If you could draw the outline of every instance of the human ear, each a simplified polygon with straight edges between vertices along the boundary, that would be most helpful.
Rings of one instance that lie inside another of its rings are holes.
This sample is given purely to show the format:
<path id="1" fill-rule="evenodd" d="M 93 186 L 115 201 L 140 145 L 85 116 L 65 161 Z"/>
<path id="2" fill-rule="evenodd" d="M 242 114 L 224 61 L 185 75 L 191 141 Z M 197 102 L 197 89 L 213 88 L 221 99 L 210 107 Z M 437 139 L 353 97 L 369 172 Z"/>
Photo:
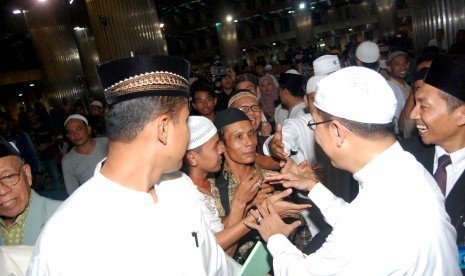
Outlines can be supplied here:
<path id="1" fill-rule="evenodd" d="M 198 164 L 198 162 L 196 158 L 195 154 L 192 153 L 192 152 L 188 152 L 190 153 L 187 153 L 186 159 L 189 165 L 189 166 L 196 167 Z"/>
<path id="2" fill-rule="evenodd" d="M 30 164 L 24 164 L 23 167 L 24 172 L 26 176 L 27 183 L 29 187 L 32 185 L 32 176 L 31 169 L 29 165 Z"/>
<path id="3" fill-rule="evenodd" d="M 455 110 L 459 113 L 458 114 L 457 126 L 461 127 L 465 125 L 465 104 L 464 104 L 457 108 L 459 110 Z"/>
<path id="4" fill-rule="evenodd" d="M 158 131 L 158 140 L 164 145 L 166 145 L 168 140 L 168 134 L 169 136 L 168 127 L 169 120 L 168 116 L 164 115 L 161 115 L 158 119 L 157 125 Z"/>
<path id="5" fill-rule="evenodd" d="M 347 135 L 347 130 L 339 121 L 335 120 L 334 120 L 330 123 L 333 125 L 334 129 L 334 133 L 336 137 L 337 142 L 337 146 L 340 147 L 342 146 L 344 142 Z"/>

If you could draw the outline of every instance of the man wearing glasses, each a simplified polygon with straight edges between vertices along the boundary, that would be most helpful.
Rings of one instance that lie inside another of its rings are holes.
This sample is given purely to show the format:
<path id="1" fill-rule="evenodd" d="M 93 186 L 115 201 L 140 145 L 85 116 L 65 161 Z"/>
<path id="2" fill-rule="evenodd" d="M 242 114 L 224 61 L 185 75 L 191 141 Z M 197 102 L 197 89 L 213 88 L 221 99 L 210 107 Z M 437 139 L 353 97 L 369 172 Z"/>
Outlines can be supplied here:
<path id="1" fill-rule="evenodd" d="M 41 196 L 31 189 L 32 179 L 31 169 L 29 165 L 24 163 L 20 154 L 9 142 L 0 137 L 0 228 L 1 232 L 0 239 L 0 245 L 34 245 L 40 233 L 48 220 L 60 205 L 61 201 L 52 200 Z"/>
<path id="2" fill-rule="evenodd" d="M 402 149 L 395 136 L 393 119 L 395 114 L 397 102 L 389 86 L 381 75 L 370 69 L 358 67 L 349 67 L 336 72 L 319 82 L 311 113 L 315 121 L 309 124 L 315 133 L 315 140 L 322 148 L 335 166 L 352 173 L 359 184 L 360 192 L 351 204 L 337 197 L 311 175 L 298 172 L 276 175 L 264 175 L 269 183 L 280 182 L 286 187 L 293 187 L 306 192 L 308 196 L 320 209 L 333 230 L 320 250 L 308 255 L 303 254 L 290 244 L 286 237 L 299 223 L 285 224 L 275 213 L 272 203 L 267 203 L 267 208 L 257 207 L 259 212 L 251 211 L 254 216 L 261 216 L 260 224 L 245 223 L 259 231 L 273 257 L 275 275 L 461 275 L 457 262 L 458 254 L 455 244 L 455 231 L 444 208 L 444 199 L 434 179 L 412 155 Z"/>

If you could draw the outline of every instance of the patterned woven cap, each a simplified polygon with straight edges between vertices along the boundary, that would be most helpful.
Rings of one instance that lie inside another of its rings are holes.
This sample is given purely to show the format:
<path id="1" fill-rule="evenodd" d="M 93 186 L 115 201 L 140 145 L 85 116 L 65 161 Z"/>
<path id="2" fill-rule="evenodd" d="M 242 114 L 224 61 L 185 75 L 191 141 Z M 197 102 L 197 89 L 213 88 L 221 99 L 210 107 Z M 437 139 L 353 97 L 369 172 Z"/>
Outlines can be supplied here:
<path id="1" fill-rule="evenodd" d="M 140 97 L 153 96 L 181 96 L 188 97 L 190 63 L 186 60 L 178 57 L 154 55 L 152 56 L 139 56 L 111 61 L 97 66 L 97 71 L 102 85 L 104 89 L 104 95 L 109 106 L 124 101 Z"/>
<path id="2" fill-rule="evenodd" d="M 189 143 L 187 149 L 188 150 L 194 149 L 201 146 L 210 140 L 217 132 L 217 130 L 212 121 L 207 118 L 203 116 L 189 116 L 187 123 L 190 130 L 190 138 Z"/>

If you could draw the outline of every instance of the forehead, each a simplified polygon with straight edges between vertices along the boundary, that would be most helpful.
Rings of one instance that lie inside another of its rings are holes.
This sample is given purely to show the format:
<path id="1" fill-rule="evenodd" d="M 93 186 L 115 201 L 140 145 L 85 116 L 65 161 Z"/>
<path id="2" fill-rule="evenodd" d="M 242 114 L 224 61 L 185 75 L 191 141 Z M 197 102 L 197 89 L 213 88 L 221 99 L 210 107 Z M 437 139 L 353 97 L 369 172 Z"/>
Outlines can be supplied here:
<path id="1" fill-rule="evenodd" d="M 258 101 L 255 98 L 247 96 L 244 96 L 234 101 L 234 103 L 230 106 L 235 107 L 236 107 L 244 105 L 258 105 Z"/>
<path id="2" fill-rule="evenodd" d="M 401 62 L 403 62 L 407 61 L 407 57 L 404 55 L 398 55 L 400 56 L 396 56 L 392 61 L 392 63 Z"/>
<path id="3" fill-rule="evenodd" d="M 199 91 L 195 91 L 193 96 L 195 99 L 198 98 L 204 98 L 210 96 L 212 96 L 212 93 L 208 91 L 202 90 L 197 90 Z"/>
<path id="4" fill-rule="evenodd" d="M 8 170 L 17 169 L 17 166 L 20 164 L 21 160 L 18 156 L 11 155 L 9 156 L 1 157 L 0 160 L 0 172 L 6 171 Z"/>
<path id="5" fill-rule="evenodd" d="M 253 128 L 251 121 L 247 120 L 242 120 L 228 125 L 224 127 L 225 133 L 235 134 L 236 133 L 247 132 L 254 129 Z"/>
<path id="6" fill-rule="evenodd" d="M 237 84 L 236 87 L 238 89 L 242 89 L 248 87 L 256 87 L 256 85 L 250 81 L 246 80 L 244 81 L 243 81 Z"/>
<path id="7" fill-rule="evenodd" d="M 435 87 L 430 85 L 426 83 L 423 83 L 420 89 L 416 92 L 415 93 L 415 97 L 417 100 L 418 101 L 427 101 L 431 99 L 441 98 L 440 97 L 440 90 Z M 446 102 L 447 101 L 443 100 L 444 104 L 446 104 Z"/>
<path id="8" fill-rule="evenodd" d="M 85 126 L 85 124 L 82 120 L 76 119 L 70 119 L 66 124 L 65 128 L 67 129 L 74 128 L 80 126 Z"/>

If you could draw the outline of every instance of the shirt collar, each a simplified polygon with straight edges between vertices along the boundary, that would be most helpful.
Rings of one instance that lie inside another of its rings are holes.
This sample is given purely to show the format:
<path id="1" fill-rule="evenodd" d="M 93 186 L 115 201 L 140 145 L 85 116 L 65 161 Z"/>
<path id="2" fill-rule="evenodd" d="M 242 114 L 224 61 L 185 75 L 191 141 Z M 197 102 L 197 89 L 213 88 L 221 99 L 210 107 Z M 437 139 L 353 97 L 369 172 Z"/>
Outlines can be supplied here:
<path id="1" fill-rule="evenodd" d="M 442 147 L 435 145 L 435 150 L 434 167 L 437 167 L 438 158 L 443 155 L 446 154 L 450 155 L 453 171 L 457 173 L 464 169 L 465 167 L 465 148 L 463 148 L 459 150 L 449 154 Z"/>
<path id="2" fill-rule="evenodd" d="M 386 166 L 387 162 L 384 160 L 388 160 L 396 152 L 402 149 L 399 143 L 397 142 L 376 156 L 369 162 L 357 172 L 353 174 L 354 179 L 358 181 L 361 189 L 366 188 L 366 183 L 373 182 L 373 180 L 380 179 L 382 173 L 386 172 Z"/>

